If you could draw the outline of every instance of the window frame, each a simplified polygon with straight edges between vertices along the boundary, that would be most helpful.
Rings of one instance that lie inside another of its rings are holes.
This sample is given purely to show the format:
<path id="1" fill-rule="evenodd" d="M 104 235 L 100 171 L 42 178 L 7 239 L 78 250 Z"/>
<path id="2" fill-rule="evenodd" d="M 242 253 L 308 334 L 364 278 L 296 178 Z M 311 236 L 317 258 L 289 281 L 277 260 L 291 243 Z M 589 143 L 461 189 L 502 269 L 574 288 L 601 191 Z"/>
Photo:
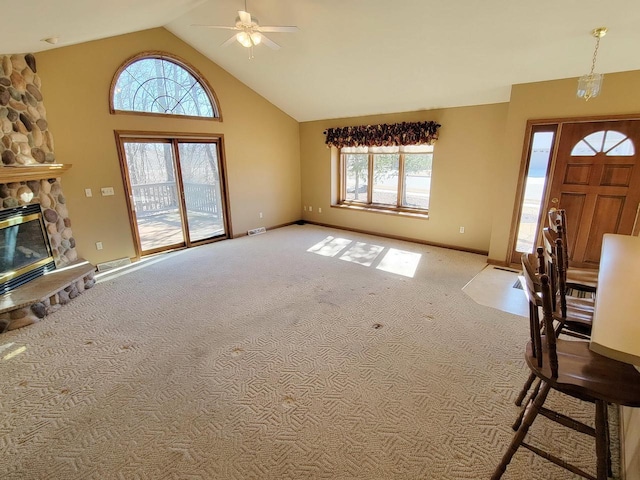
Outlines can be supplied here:
<path id="1" fill-rule="evenodd" d="M 118 114 L 159 117 L 193 119 L 208 121 L 222 122 L 223 118 L 220 104 L 214 90 L 211 87 L 206 79 L 199 71 L 184 60 L 174 55 L 161 51 L 143 51 L 129 58 L 122 63 L 115 73 L 112 79 L 109 91 L 109 112 L 112 114 Z M 122 74 L 129 66 L 138 61 L 146 59 L 157 59 L 167 61 L 177 65 L 185 70 L 194 77 L 203 89 L 211 102 L 214 113 L 212 117 L 190 115 L 172 114 L 157 112 L 151 112 L 124 110 L 116 109 L 114 105 L 114 96 L 118 80 Z"/>
<path id="2" fill-rule="evenodd" d="M 383 213 L 390 213 L 409 214 L 416 216 L 428 217 L 430 208 L 420 208 L 407 206 L 403 206 L 402 203 L 406 189 L 405 170 L 405 156 L 409 155 L 430 154 L 432 159 L 431 180 L 433 177 L 433 166 L 434 148 L 431 144 L 431 152 L 404 152 L 401 147 L 399 152 L 393 154 L 398 154 L 398 183 L 396 201 L 396 205 L 376 203 L 372 202 L 373 196 L 374 174 L 374 160 L 377 155 L 383 155 L 386 153 L 369 151 L 360 153 L 368 156 L 367 177 L 367 184 L 366 201 L 347 200 L 347 167 L 346 156 L 354 152 L 344 152 L 342 148 L 338 149 L 339 169 L 339 196 L 337 206 L 350 208 L 371 210 Z M 419 146 L 417 145 L 407 145 L 410 146 Z"/>

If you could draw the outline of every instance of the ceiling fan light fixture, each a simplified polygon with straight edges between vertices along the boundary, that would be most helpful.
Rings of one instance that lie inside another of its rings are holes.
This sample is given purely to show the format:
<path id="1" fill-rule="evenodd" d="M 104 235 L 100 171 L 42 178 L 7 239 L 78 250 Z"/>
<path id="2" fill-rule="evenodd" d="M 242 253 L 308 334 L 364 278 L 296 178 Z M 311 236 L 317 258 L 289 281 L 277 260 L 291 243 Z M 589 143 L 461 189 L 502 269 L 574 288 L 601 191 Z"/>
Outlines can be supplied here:
<path id="1" fill-rule="evenodd" d="M 247 32 L 243 31 L 239 32 L 236 36 L 237 41 L 244 47 L 249 48 L 253 45 L 252 42 L 250 35 Z"/>
<path id="2" fill-rule="evenodd" d="M 594 51 L 590 73 L 580 77 L 578 81 L 578 86 L 576 94 L 578 98 L 584 99 L 586 101 L 599 95 L 601 91 L 604 74 L 594 73 L 600 40 L 607 32 L 607 27 L 601 27 L 593 30 L 592 34 L 596 39 L 596 43 Z"/>
<path id="3" fill-rule="evenodd" d="M 258 32 L 253 32 L 255 33 L 251 33 L 250 38 L 254 45 L 257 45 L 261 43 L 262 39 L 262 35 Z"/>
<path id="4" fill-rule="evenodd" d="M 236 26 L 210 25 L 194 24 L 193 26 L 235 31 L 236 32 L 220 45 L 223 47 L 227 47 L 237 41 L 244 47 L 250 50 L 249 58 L 253 58 L 253 47 L 260 45 L 265 45 L 271 49 L 278 51 L 281 47 L 264 33 L 291 33 L 299 31 L 297 26 L 279 26 L 275 25 L 261 26 L 257 18 L 252 16 L 247 10 L 245 1 L 245 10 L 239 10 L 235 25 Z"/>

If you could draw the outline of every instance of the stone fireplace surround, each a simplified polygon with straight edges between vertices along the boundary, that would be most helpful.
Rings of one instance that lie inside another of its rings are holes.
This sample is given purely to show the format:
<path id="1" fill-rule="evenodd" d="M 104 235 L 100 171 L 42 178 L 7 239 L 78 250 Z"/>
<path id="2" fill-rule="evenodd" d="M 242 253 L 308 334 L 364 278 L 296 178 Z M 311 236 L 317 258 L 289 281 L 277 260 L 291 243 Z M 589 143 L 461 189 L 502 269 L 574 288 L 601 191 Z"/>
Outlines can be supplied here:
<path id="1" fill-rule="evenodd" d="M 55 271 L 34 280 L 0 297 L 0 333 L 18 328 L 38 322 L 48 314 L 52 313 L 87 289 L 94 285 L 94 266 L 78 258 L 65 199 L 61 187 L 59 178 L 45 178 L 5 183 L 0 183 L 0 198 L 3 209 L 33 203 L 40 204 L 56 267 Z M 30 167 L 17 168 L 18 172 L 23 175 L 44 174 L 41 172 L 30 172 Z M 0 182 L 4 181 L 5 172 L 8 167 L 0 168 Z M 36 166 L 33 170 L 42 170 Z"/>
<path id="2" fill-rule="evenodd" d="M 10 208 L 33 203 L 40 204 L 56 267 L 55 271 L 40 277 L 0 297 L 0 333 L 35 323 L 94 285 L 94 266 L 78 257 L 65 197 L 61 187 L 60 176 L 71 166 L 55 163 L 53 136 L 49 130 L 35 58 L 32 54 L 0 55 L 0 208 Z"/>

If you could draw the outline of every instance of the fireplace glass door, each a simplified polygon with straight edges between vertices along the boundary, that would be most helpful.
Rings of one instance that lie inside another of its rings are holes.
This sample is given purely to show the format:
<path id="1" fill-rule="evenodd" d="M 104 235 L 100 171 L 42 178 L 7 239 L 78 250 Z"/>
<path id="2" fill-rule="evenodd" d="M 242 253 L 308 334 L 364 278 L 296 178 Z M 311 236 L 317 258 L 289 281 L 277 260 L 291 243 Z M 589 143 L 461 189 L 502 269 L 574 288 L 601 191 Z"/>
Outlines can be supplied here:
<path id="1" fill-rule="evenodd" d="M 223 200 L 223 178 L 219 153 L 219 144 L 215 141 L 195 141 L 175 139 L 147 139 L 121 138 L 121 151 L 124 155 L 130 209 L 139 255 L 151 254 L 165 250 L 198 244 L 215 239 L 227 236 L 226 216 Z"/>
<path id="2" fill-rule="evenodd" d="M 7 292 L 36 278 L 55 269 L 55 264 L 48 238 L 46 234 L 39 204 L 31 204 L 18 207 L 0 210 L 0 294 Z"/>

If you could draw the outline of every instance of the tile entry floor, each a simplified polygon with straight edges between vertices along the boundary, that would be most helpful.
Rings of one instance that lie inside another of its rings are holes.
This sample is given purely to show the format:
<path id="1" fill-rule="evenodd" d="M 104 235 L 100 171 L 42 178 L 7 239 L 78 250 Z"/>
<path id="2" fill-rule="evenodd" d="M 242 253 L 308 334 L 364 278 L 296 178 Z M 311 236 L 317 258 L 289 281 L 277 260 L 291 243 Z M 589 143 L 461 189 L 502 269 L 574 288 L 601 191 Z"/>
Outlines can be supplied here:
<path id="1" fill-rule="evenodd" d="M 513 269 L 491 265 L 487 265 L 486 267 L 464 286 L 462 290 L 477 303 L 486 306 L 494 308 L 510 313 L 525 317 L 529 315 L 527 302 L 523 290 L 513 287 L 518 280 L 518 276 L 519 272 Z"/>

